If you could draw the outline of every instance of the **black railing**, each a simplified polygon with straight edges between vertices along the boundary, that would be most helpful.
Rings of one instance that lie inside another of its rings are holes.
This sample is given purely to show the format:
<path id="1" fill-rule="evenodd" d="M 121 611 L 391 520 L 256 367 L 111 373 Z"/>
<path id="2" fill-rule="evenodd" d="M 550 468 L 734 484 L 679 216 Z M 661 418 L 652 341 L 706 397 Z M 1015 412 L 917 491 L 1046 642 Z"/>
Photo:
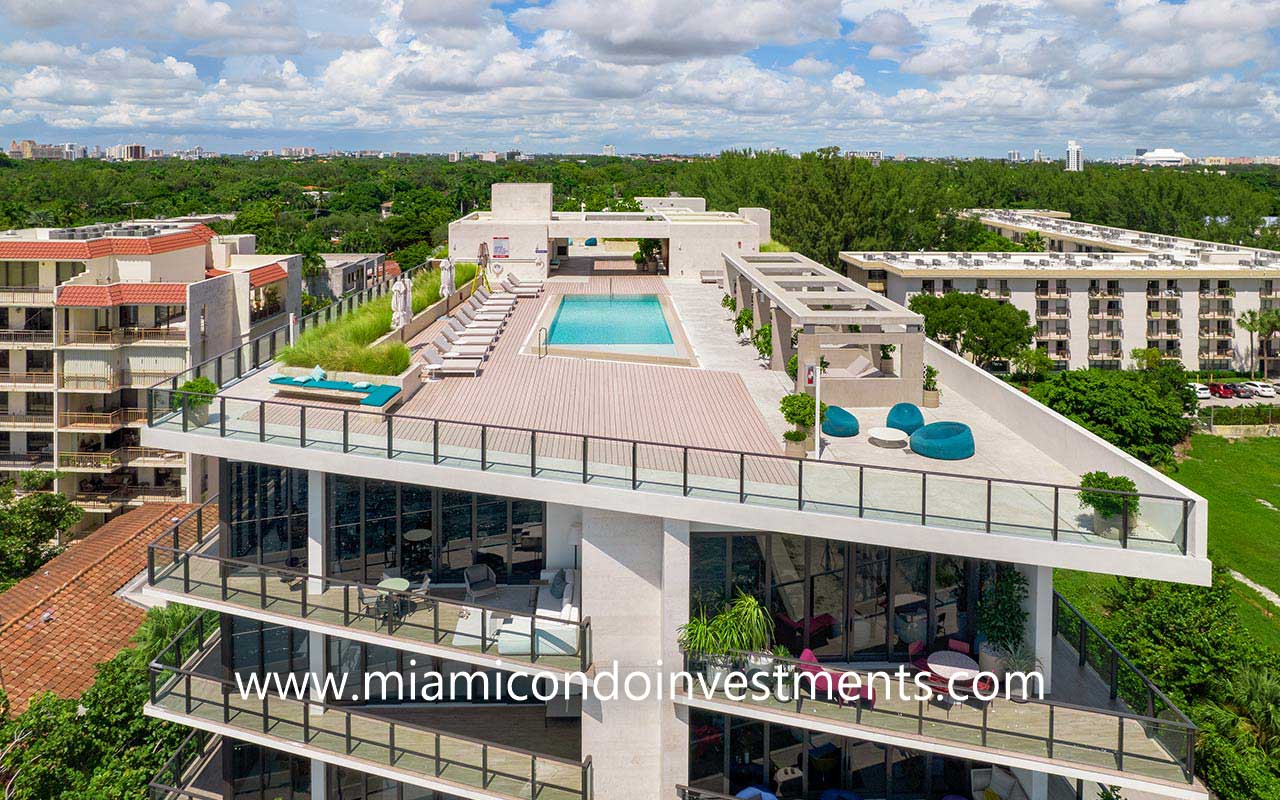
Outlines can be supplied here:
<path id="1" fill-rule="evenodd" d="M 834 711 L 823 690 L 815 697 L 793 688 L 811 688 L 807 679 L 795 683 L 790 676 L 808 670 L 833 668 L 770 655 L 733 652 L 716 657 L 715 671 L 707 677 L 708 695 L 696 679 L 687 686 L 687 695 L 773 712 L 787 712 L 828 723 L 843 723 L 1025 755 L 1030 752 L 1046 758 L 1096 767 L 1103 757 L 1114 764 L 1112 768 L 1160 780 L 1193 782 L 1196 727 L 1184 718 L 1171 720 L 1106 708 L 1097 708 L 1041 698 L 1027 692 L 1027 687 L 1009 687 L 987 701 L 974 692 L 965 704 L 973 706 L 974 714 L 952 715 L 949 705 L 938 706 L 929 699 L 883 698 L 869 701 L 852 692 Z M 780 666 L 785 679 L 781 687 L 762 679 L 773 691 L 763 699 L 748 686 L 731 698 L 721 690 L 725 680 L 715 681 L 714 672 L 743 674 L 749 682 L 757 671 L 773 676 Z M 685 652 L 685 670 L 692 676 L 704 669 L 707 660 Z M 834 669 L 830 691 L 837 694 L 840 669 Z M 884 689 L 884 678 L 870 684 Z M 1079 737 L 1081 733 L 1093 734 L 1090 742 Z M 914 693 L 914 683 L 903 688 Z"/>
<path id="2" fill-rule="evenodd" d="M 266 692 L 243 696 L 236 682 L 198 672 L 199 663 L 219 648 L 219 633 L 204 614 L 189 623 L 149 665 L 149 697 L 151 706 L 202 721 L 217 720 L 226 726 L 430 778 L 526 800 L 537 800 L 542 793 L 591 800 L 592 767 L 589 757 L 580 762 L 513 747 L 496 745 L 482 740 L 312 699 L 292 698 Z M 513 783 L 520 788 L 514 792 L 508 789 Z"/>
<path id="3" fill-rule="evenodd" d="M 176 752 L 148 784 L 148 800 L 208 800 L 210 791 L 196 792 L 192 787 L 201 769 L 220 746 L 222 737 L 204 730 L 195 729 L 180 743 Z"/>
<path id="4" fill-rule="evenodd" d="M 431 591 L 403 591 L 313 574 L 298 569 L 231 558 L 207 552 L 217 537 L 217 497 L 178 518 L 147 546 L 147 585 L 180 594 L 197 603 L 199 598 L 315 622 L 319 624 L 366 631 L 456 650 L 498 656 L 512 663 L 524 662 L 549 669 L 588 671 L 592 665 L 591 619 L 574 622 L 540 614 L 529 614 L 475 600 L 460 601 Z M 478 614 L 478 624 L 461 626 L 458 619 Z"/>
<path id="5" fill-rule="evenodd" d="M 1126 706 L 1147 719 L 1159 719 L 1162 723 L 1171 721 L 1195 729 L 1193 721 L 1106 637 L 1060 594 L 1054 591 L 1053 631 L 1077 652 L 1079 667 L 1089 667 L 1107 687 L 1110 699 L 1122 701 Z M 1187 751 L 1187 771 L 1192 771 L 1194 754 L 1193 748 Z M 1177 742 L 1162 741 L 1167 750 Z"/>
<path id="6" fill-rule="evenodd" d="M 734 796 L 713 791 L 691 787 L 684 785 L 676 785 L 677 794 L 680 800 L 735 800 Z"/>
<path id="7" fill-rule="evenodd" d="M 153 427 L 200 432 L 232 439 L 570 481 L 603 486 L 834 514 L 1064 541 L 1185 554 L 1193 505 L 1191 498 L 1090 488 L 1086 493 L 1113 495 L 1123 510 L 1112 521 L 1090 516 L 1092 528 L 1080 521 L 1082 489 L 1078 486 L 809 458 L 460 421 L 414 415 L 310 405 L 298 402 L 218 395 L 208 407 L 193 407 L 206 399 L 164 387 L 148 390 L 148 424 Z"/>

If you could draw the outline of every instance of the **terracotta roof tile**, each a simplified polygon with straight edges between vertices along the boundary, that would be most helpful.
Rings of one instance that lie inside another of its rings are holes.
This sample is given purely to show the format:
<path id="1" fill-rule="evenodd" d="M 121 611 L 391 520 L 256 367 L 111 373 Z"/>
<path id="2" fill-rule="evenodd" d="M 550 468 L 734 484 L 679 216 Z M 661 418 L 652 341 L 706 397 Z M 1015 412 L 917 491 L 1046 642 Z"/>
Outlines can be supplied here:
<path id="1" fill-rule="evenodd" d="M 67 285 L 60 288 L 56 300 L 56 306 L 93 307 L 104 307 L 121 305 L 146 304 L 186 305 L 186 283 L 119 283 L 104 285 Z"/>
<path id="2" fill-rule="evenodd" d="M 0 241 L 0 260 L 75 260 L 95 258 L 111 255 L 151 255 L 205 245 L 215 234 L 211 229 L 201 223 L 190 228 L 150 237 L 106 237 L 84 240 L 8 241 Z"/>
<path id="3" fill-rule="evenodd" d="M 281 263 L 277 263 L 256 268 L 249 271 L 250 281 L 251 288 L 255 288 L 282 280 L 287 279 L 287 271 Z"/>
<path id="4" fill-rule="evenodd" d="M 384 263 L 384 270 L 386 277 L 391 278 L 398 277 L 401 273 L 401 269 L 397 261 L 387 260 Z"/>
<path id="5" fill-rule="evenodd" d="M 63 696 L 79 696 L 95 679 L 95 666 L 128 645 L 146 612 L 114 595 L 146 566 L 146 547 L 174 519 L 196 507 L 192 504 L 149 504 L 112 519 L 41 567 L 39 571 L 0 594 L 0 664 L 14 712 L 21 713 L 33 698 L 48 690 Z"/>

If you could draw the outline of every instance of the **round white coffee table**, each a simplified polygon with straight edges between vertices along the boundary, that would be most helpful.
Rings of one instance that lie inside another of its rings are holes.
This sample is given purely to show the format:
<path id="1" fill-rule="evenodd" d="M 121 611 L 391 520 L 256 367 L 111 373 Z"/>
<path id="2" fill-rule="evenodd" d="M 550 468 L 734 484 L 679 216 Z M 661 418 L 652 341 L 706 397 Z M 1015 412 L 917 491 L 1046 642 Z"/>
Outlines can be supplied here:
<path id="1" fill-rule="evenodd" d="M 869 430 L 867 434 L 870 443 L 877 446 L 888 448 L 905 448 L 909 443 L 909 435 L 898 429 L 886 427 L 877 427 Z"/>
<path id="2" fill-rule="evenodd" d="M 942 650 L 929 655 L 926 660 L 929 671 L 941 678 L 948 681 L 953 680 L 957 683 L 965 683 L 970 682 L 977 678 L 979 667 L 978 663 L 968 656 L 959 652 L 948 650 Z"/>

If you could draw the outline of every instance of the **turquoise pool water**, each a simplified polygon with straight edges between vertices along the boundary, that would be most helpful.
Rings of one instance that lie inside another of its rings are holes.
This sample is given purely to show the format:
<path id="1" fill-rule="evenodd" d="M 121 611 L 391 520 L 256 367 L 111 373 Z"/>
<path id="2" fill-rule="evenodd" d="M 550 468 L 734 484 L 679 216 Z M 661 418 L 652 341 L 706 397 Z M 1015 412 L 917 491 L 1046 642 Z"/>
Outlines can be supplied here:
<path id="1" fill-rule="evenodd" d="M 604 349 L 626 352 L 652 354 L 667 354 L 675 352 L 674 341 L 660 302 L 656 295 L 633 295 L 619 296 L 570 294 L 563 297 L 548 332 L 548 344 L 555 346 L 575 346 L 588 345 L 593 349 Z"/>

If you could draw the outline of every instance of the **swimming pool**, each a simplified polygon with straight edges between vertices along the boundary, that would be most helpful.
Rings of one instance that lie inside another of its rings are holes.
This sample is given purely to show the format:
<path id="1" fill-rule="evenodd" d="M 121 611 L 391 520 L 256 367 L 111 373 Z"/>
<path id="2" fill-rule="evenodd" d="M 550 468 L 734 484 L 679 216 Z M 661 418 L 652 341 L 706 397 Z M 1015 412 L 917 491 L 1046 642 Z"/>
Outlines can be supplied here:
<path id="1" fill-rule="evenodd" d="M 547 343 L 552 346 L 583 348 L 612 352 L 663 356 L 676 355 L 675 343 L 660 299 L 655 295 L 605 295 L 569 294 L 562 298 L 548 331 Z"/>

